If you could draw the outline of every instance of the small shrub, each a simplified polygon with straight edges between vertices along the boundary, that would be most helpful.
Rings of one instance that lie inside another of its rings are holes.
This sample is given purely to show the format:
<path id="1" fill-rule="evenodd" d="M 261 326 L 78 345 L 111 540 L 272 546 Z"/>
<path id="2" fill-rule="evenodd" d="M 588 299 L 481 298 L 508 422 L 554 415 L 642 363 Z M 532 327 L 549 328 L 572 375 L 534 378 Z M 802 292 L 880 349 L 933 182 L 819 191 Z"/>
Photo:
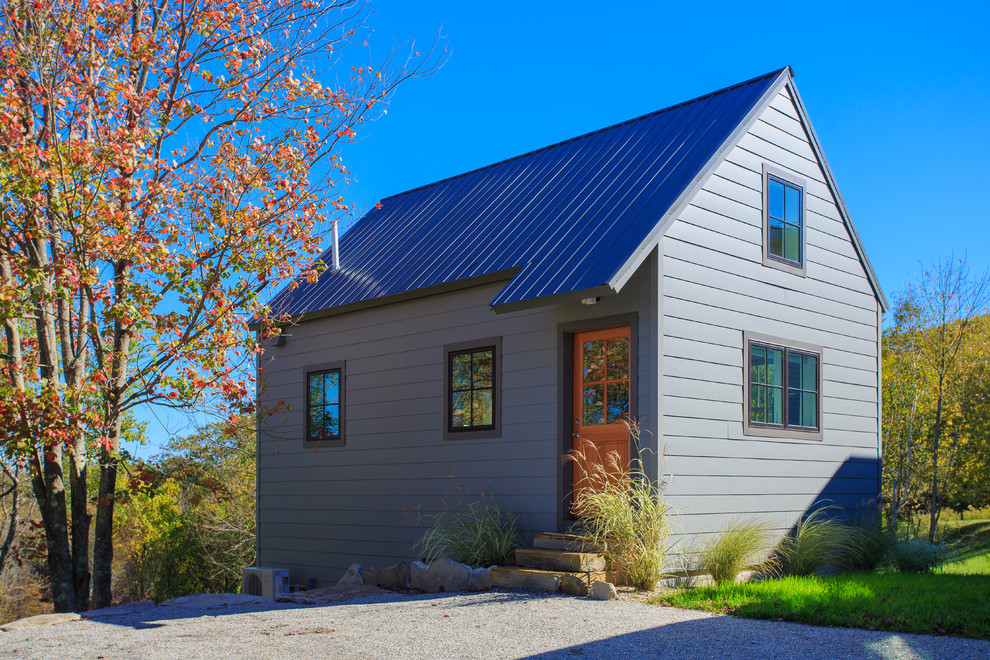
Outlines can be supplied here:
<path id="1" fill-rule="evenodd" d="M 778 549 L 780 566 L 784 573 L 797 576 L 810 575 L 827 564 L 839 561 L 842 547 L 846 546 L 850 527 L 828 518 L 828 508 L 819 508 L 799 521 L 792 536 L 784 537 Z"/>
<path id="2" fill-rule="evenodd" d="M 432 519 L 430 527 L 412 548 L 428 562 L 445 557 L 475 567 L 514 564 L 514 551 L 523 545 L 520 538 L 519 517 L 515 514 L 501 510 L 495 502 L 493 496 L 481 492 L 478 498 L 460 509 L 445 508 Z"/>
<path id="3" fill-rule="evenodd" d="M 893 546 L 893 539 L 884 529 L 882 523 L 879 519 L 862 520 L 856 524 L 847 527 L 845 536 L 840 538 L 837 562 L 844 569 L 857 572 L 870 572 L 876 569 L 888 554 Z"/>
<path id="4" fill-rule="evenodd" d="M 898 571 L 906 573 L 925 573 L 930 572 L 942 564 L 946 560 L 947 551 L 945 547 L 939 544 L 933 544 L 918 540 L 910 540 L 896 543 L 892 555 L 892 562 Z"/>
<path id="5" fill-rule="evenodd" d="M 767 523 L 756 520 L 730 522 L 726 529 L 707 539 L 698 555 L 698 566 L 710 574 L 715 583 L 734 582 L 737 575 L 750 564 L 765 559 L 761 556 L 768 552 L 773 535 Z"/>
<path id="6" fill-rule="evenodd" d="M 582 512 L 582 518 L 574 529 L 588 537 L 596 544 L 606 548 L 605 554 L 610 568 L 625 576 L 627 582 L 640 589 L 653 590 L 664 575 L 664 565 L 669 536 L 669 507 L 663 500 L 662 485 L 655 484 L 644 472 L 640 458 L 634 459 L 629 467 L 621 466 L 617 452 L 610 452 L 603 461 L 590 462 L 587 456 L 579 452 L 573 452 L 568 457 L 575 465 L 586 485 L 575 495 L 574 508 Z"/>

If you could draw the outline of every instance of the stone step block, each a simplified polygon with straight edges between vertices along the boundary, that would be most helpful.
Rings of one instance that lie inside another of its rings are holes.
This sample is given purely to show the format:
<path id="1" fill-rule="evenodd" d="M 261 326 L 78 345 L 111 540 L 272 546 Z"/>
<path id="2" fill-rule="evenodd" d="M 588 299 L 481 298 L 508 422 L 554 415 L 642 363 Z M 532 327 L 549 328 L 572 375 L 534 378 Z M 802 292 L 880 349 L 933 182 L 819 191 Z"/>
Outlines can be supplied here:
<path id="1" fill-rule="evenodd" d="M 550 570 L 574 572 L 586 572 L 603 571 L 605 567 L 605 560 L 602 555 L 595 553 L 575 552 L 537 548 L 516 550 L 516 563 L 520 566 Z"/>
<path id="2" fill-rule="evenodd" d="M 535 535 L 533 544 L 534 548 L 575 552 L 597 553 L 600 554 L 604 552 L 603 548 L 591 542 L 585 537 L 573 534 L 553 533 L 548 532 Z"/>

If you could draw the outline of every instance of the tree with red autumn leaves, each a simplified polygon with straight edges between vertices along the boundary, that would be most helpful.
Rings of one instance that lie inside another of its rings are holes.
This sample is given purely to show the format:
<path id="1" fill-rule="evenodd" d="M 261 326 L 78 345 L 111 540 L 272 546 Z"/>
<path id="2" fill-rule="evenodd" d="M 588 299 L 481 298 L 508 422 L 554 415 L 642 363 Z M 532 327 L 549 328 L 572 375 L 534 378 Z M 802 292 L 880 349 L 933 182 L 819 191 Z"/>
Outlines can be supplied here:
<path id="1" fill-rule="evenodd" d="M 253 385 L 240 367 L 258 348 L 246 325 L 249 314 L 267 320 L 259 293 L 310 268 L 321 248 L 323 231 L 335 215 L 350 210 L 332 186 L 348 175 L 336 148 L 377 113 L 396 84 L 431 67 L 429 56 L 398 62 L 394 50 L 377 66 L 345 67 L 345 46 L 361 40 L 363 5 L 349 0 L 9 0 L 2 5 L 0 52 L 0 190 L 3 200 L 0 242 L 0 317 L 4 330 L 0 380 L 0 442 L 5 453 L 27 465 L 43 521 L 55 610 L 78 611 L 110 605 L 113 516 L 122 425 L 128 412 L 150 403 L 181 408 L 211 400 L 231 417 L 244 412 Z M 91 516 L 86 485 L 89 467 L 100 470 L 92 562 L 89 555 Z"/>

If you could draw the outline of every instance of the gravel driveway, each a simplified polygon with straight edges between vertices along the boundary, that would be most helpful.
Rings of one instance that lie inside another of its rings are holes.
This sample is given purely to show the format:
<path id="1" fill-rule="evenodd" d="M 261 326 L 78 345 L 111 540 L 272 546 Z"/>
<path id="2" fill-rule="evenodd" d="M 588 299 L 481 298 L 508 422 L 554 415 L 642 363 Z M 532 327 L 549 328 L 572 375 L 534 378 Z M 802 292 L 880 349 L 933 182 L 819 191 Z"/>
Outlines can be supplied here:
<path id="1" fill-rule="evenodd" d="M 493 591 L 479 594 L 423 595 L 388 594 L 322 606 L 250 605 L 208 610 L 155 607 L 136 613 L 0 633 L 0 658 L 138 658 L 142 660 L 261 657 L 357 659 L 381 658 L 788 658 L 837 660 L 841 658 L 990 658 L 990 642 L 955 638 L 906 635 L 743 619 L 626 601 L 596 601 L 543 593 Z"/>

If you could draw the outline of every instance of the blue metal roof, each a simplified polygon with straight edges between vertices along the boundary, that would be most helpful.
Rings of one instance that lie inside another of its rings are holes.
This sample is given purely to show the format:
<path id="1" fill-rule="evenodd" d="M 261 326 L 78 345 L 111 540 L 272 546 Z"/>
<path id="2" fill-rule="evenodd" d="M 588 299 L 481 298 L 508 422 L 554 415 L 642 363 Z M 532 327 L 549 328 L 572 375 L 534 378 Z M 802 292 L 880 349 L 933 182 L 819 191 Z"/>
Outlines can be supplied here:
<path id="1" fill-rule="evenodd" d="M 340 238 L 340 270 L 323 272 L 318 281 L 280 292 L 271 303 L 273 313 L 294 315 L 310 313 L 472 278 L 518 269 L 490 304 L 496 306 L 595 288 L 609 283 L 677 199 L 783 72 L 777 71 L 717 92 L 479 169 L 386 198 Z M 330 250 L 320 258 L 330 265 Z"/>

